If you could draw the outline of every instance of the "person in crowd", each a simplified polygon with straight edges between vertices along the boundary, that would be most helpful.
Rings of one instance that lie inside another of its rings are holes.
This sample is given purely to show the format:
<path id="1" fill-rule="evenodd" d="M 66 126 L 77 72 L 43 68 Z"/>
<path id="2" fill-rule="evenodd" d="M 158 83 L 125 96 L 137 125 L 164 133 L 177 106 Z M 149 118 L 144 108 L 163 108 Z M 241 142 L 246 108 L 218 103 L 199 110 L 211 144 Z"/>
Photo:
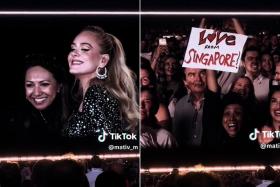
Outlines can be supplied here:
<path id="1" fill-rule="evenodd" d="M 258 48 L 254 47 L 249 47 L 251 48 L 247 48 L 244 50 L 241 58 L 244 64 L 245 70 L 246 71 L 245 76 L 247 76 L 253 82 L 255 94 L 257 99 L 261 105 L 265 104 L 266 100 L 267 101 L 269 89 L 269 79 L 261 75 L 260 68 L 260 57 Z"/>
<path id="2" fill-rule="evenodd" d="M 14 162 L 2 162 L 0 165 L 0 186 L 3 187 L 20 187 L 21 185 L 21 181 L 20 168 L 18 164 Z"/>
<path id="3" fill-rule="evenodd" d="M 231 93 L 232 92 L 239 94 L 245 102 L 247 104 L 253 104 L 257 102 L 256 97 L 254 91 L 254 87 L 251 81 L 248 77 L 244 76 L 241 76 L 237 78 L 232 84 L 229 92 Z"/>
<path id="4" fill-rule="evenodd" d="M 271 79 L 270 84 L 270 90 L 271 90 L 276 87 L 279 86 L 280 86 L 280 63 L 279 63 L 275 65 L 275 67 L 273 79 Z"/>
<path id="5" fill-rule="evenodd" d="M 269 54 L 271 54 L 270 49 L 270 39 L 268 34 L 269 33 L 265 31 L 263 34 L 265 34 L 260 38 L 259 36 L 259 40 L 261 40 L 260 49 L 261 52 L 267 52 L 268 50 Z"/>
<path id="6" fill-rule="evenodd" d="M 248 77 L 244 76 L 240 76 L 233 82 L 229 91 L 229 93 L 236 93 L 241 96 L 243 101 L 243 105 L 247 114 L 248 123 L 246 126 L 247 130 L 255 127 L 259 127 L 259 126 L 266 118 L 266 112 L 260 109 L 258 105 L 258 102 L 255 95 L 253 83 L 252 82 Z"/>
<path id="7" fill-rule="evenodd" d="M 141 51 L 140 55 L 142 59 L 143 58 L 149 61 L 151 60 L 152 52 L 150 49 L 150 46 L 148 41 L 144 39 L 142 39 L 140 45 L 141 43 L 140 47 L 141 45 Z"/>
<path id="8" fill-rule="evenodd" d="M 172 135 L 171 133 L 164 129 L 159 127 L 156 123 L 155 114 L 158 109 L 159 103 L 159 102 L 156 96 L 155 90 L 154 90 L 150 88 L 142 87 L 141 90 L 140 102 L 141 104 L 140 112 L 141 118 L 141 127 L 140 140 L 140 144 L 142 148 L 172 148 L 176 147 L 176 141 Z"/>
<path id="9" fill-rule="evenodd" d="M 274 81 L 279 82 L 280 80 L 280 63 L 279 63 L 275 65 L 275 69 L 274 78 L 273 80 L 276 80 Z"/>
<path id="10" fill-rule="evenodd" d="M 222 145 L 223 149 L 231 150 L 239 150 L 243 147 L 249 148 L 249 140 L 248 138 L 249 134 L 248 128 L 245 127 L 248 126 L 247 113 L 246 109 L 244 106 L 242 97 L 239 94 L 235 93 L 229 93 L 223 97 L 222 104 L 222 108 L 223 114 L 221 122 L 223 127 L 224 131 L 222 138 Z"/>
<path id="11" fill-rule="evenodd" d="M 156 78 L 155 74 L 150 65 L 149 61 L 148 61 L 145 59 L 141 58 L 141 62 L 140 77 L 141 87 L 145 87 L 156 88 Z M 155 123 L 162 127 L 166 129 L 170 129 L 171 123 L 170 115 L 167 106 L 160 102 L 158 110 L 155 115 L 156 117 L 157 122 Z"/>
<path id="12" fill-rule="evenodd" d="M 163 63 L 163 67 L 162 73 L 158 74 L 157 81 L 157 87 L 160 97 L 161 101 L 167 105 L 174 99 L 178 100 L 179 99 L 187 93 L 183 92 L 185 91 L 184 85 L 182 81 L 182 77 L 183 77 L 180 65 L 178 61 L 175 56 L 171 55 L 165 55 L 159 63 Z"/>
<path id="13" fill-rule="evenodd" d="M 163 45 L 160 45 L 158 40 L 160 39 L 158 38 L 156 38 L 155 42 L 156 46 L 153 52 L 151 60 L 151 67 L 155 72 L 157 77 L 158 73 L 163 73 L 161 72 L 163 68 L 160 68 L 160 65 L 162 66 L 163 65 L 162 63 L 160 64 L 159 61 L 165 56 L 169 54 L 169 50 L 167 44 Z"/>
<path id="14" fill-rule="evenodd" d="M 275 182 L 277 174 L 277 173 L 271 166 L 267 165 L 264 170 L 259 170 L 257 173 L 257 179 L 259 179 L 260 180 L 258 184 L 257 183 L 256 187 L 265 187 L 269 186 Z"/>
<path id="15" fill-rule="evenodd" d="M 220 72 L 218 77 L 217 81 L 221 89 L 221 94 L 223 95 L 227 94 L 229 90 L 232 83 L 235 79 L 243 74 L 243 69 L 240 64 L 240 66 L 237 73 L 225 72 Z M 222 31 L 227 32 L 231 32 L 239 34 L 245 34 L 244 28 L 237 18 L 229 18 L 231 19 L 227 19 L 224 21 Z M 206 20 L 204 17 L 201 21 L 200 26 L 200 28 L 203 28 L 206 24 Z"/>
<path id="16" fill-rule="evenodd" d="M 261 132 L 264 131 L 271 131 L 271 132 L 280 130 L 280 119 L 279 115 L 280 111 L 280 89 L 279 85 L 275 86 L 272 86 L 269 96 L 269 114 L 270 114 L 267 121 L 260 129 L 261 133 L 258 134 L 258 142 L 261 144 L 266 144 L 276 142 L 274 143 L 279 142 L 279 138 L 270 137 Z"/>
<path id="17" fill-rule="evenodd" d="M 51 169 L 53 165 L 54 161 L 45 159 L 41 160 L 39 160 L 33 165 L 32 170 L 31 180 L 34 187 L 48 187 L 49 185 L 49 178 L 51 174 Z"/>
<path id="18" fill-rule="evenodd" d="M 21 182 L 22 180 L 21 185 L 23 187 L 29 187 L 33 186 L 33 184 L 31 180 L 32 176 L 32 170 L 30 166 L 28 165 L 24 165 L 22 166 L 21 167 L 21 172 L 20 170 L 21 176 Z"/>
<path id="19" fill-rule="evenodd" d="M 156 76 L 152 68 L 151 69 L 151 65 L 150 62 L 146 59 L 142 57 L 141 56 L 141 61 L 140 78 L 140 85 L 143 86 L 148 87 L 155 88 L 157 83 L 156 82 Z"/>
<path id="20" fill-rule="evenodd" d="M 89 162 L 89 169 L 87 173 L 86 172 L 86 176 L 88 180 L 90 187 L 95 187 L 95 183 L 97 176 L 101 174 L 103 171 L 103 165 L 104 165 L 102 161 L 98 156 L 94 155 Z"/>
<path id="21" fill-rule="evenodd" d="M 180 146 L 192 146 L 197 147 L 201 146 L 214 147 L 218 144 L 221 131 L 221 127 L 217 124 L 219 124 L 220 115 L 221 111 L 220 99 L 220 95 L 218 92 L 218 87 L 217 80 L 215 76 L 215 72 L 212 70 L 197 69 L 191 68 L 185 68 L 184 70 L 185 76 L 184 80 L 185 84 L 189 91 L 189 93 L 178 101 L 176 105 L 174 116 L 173 125 L 173 133 Z"/>
<path id="22" fill-rule="evenodd" d="M 62 127 L 69 115 L 69 107 L 67 82 L 64 70 L 60 63 L 52 56 L 41 54 L 31 54 L 26 57 L 26 62 L 24 68 L 24 85 L 26 102 L 24 106 L 18 110 L 19 112 L 15 113 L 8 130 L 5 133 L 11 141 L 9 141 L 11 149 L 16 149 L 16 151 L 28 152 L 32 151 L 37 152 L 44 152 L 51 150 L 54 152 L 59 152 L 62 147 L 61 134 Z"/>
<path id="23" fill-rule="evenodd" d="M 185 95 L 186 95 L 186 90 L 182 81 L 183 74 L 182 69 L 178 60 L 179 58 L 176 56 L 170 54 L 170 49 L 166 46 L 158 46 L 151 64 L 152 70 L 153 68 L 155 72 L 157 77 L 157 88 L 161 102 L 168 107 L 169 112 L 172 119 L 174 116 L 174 109 L 177 101 Z"/>
<path id="24" fill-rule="evenodd" d="M 64 160 L 60 160 L 54 161 L 49 174 L 49 186 L 56 187 L 66 186 L 69 187 L 89 187 L 89 185 L 84 169 L 81 164 L 74 160 L 66 159 L 62 159 Z"/>
<path id="25" fill-rule="evenodd" d="M 167 105 L 170 103 L 173 98 L 177 98 L 178 99 L 184 95 L 185 94 L 184 90 L 185 91 L 182 80 L 182 74 L 179 62 L 175 56 L 168 54 L 164 54 L 157 62 L 157 70 L 156 68 L 157 74 L 156 72 L 157 78 L 157 90 L 158 90 L 161 102 Z"/>
<path id="26" fill-rule="evenodd" d="M 179 178 L 176 186 L 185 187 L 221 187 L 223 186 L 221 180 L 218 176 L 213 173 L 201 172 L 189 172 Z"/>
<path id="27" fill-rule="evenodd" d="M 267 78 L 270 79 L 274 78 L 273 77 L 274 67 L 274 62 L 273 62 L 271 54 L 268 52 L 263 52 L 261 58 L 261 70 L 260 70 L 262 75 Z"/>
<path id="28" fill-rule="evenodd" d="M 98 176 L 96 179 L 95 186 L 96 187 L 129 187 L 127 181 L 126 183 L 126 179 L 120 174 L 114 171 L 110 170 L 106 171 L 105 171 L 99 175 Z"/>
<path id="29" fill-rule="evenodd" d="M 274 51 L 270 54 L 272 55 L 274 64 L 278 64 L 280 61 L 280 49 L 278 49 Z"/>
<path id="30" fill-rule="evenodd" d="M 271 54 L 275 53 L 275 52 L 280 50 L 279 45 L 278 37 L 277 34 L 272 34 L 270 37 L 270 52 Z M 276 63 L 279 61 L 273 61 Z"/>
<path id="31" fill-rule="evenodd" d="M 75 94 L 78 101 L 78 105 L 75 111 L 70 117 L 63 130 L 64 136 L 70 138 L 82 138 L 86 137 L 96 140 L 96 137 L 104 133 L 112 133 L 133 132 L 137 130 L 138 120 L 138 109 L 136 95 L 136 90 L 134 80 L 134 74 L 127 66 L 125 62 L 124 50 L 120 41 L 113 35 L 105 32 L 102 28 L 95 26 L 89 26 L 85 28 L 76 36 L 71 45 L 71 50 L 68 56 L 68 63 L 70 73 L 75 76 L 76 90 Z"/>

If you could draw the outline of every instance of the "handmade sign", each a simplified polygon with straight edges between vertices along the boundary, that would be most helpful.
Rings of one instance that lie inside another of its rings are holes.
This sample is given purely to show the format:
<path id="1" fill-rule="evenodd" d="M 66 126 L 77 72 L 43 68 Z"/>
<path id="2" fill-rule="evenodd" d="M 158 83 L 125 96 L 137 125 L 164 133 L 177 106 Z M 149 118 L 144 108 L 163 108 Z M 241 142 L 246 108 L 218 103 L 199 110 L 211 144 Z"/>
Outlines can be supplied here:
<path id="1" fill-rule="evenodd" d="M 193 27 L 191 31 L 190 37 L 183 64 L 183 67 L 198 68 L 205 69 L 209 69 L 236 73 L 238 70 L 244 45 L 248 36 L 239 34 L 233 33 L 224 32 L 207 29 L 195 28 Z"/>

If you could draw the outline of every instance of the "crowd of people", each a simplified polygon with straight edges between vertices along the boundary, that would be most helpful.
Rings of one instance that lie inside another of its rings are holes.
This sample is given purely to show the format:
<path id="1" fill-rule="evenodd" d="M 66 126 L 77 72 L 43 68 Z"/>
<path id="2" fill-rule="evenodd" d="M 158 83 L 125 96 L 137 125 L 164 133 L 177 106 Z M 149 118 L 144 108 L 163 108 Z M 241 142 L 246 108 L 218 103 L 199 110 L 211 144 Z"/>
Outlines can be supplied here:
<path id="1" fill-rule="evenodd" d="M 74 160 L 70 159 L 54 160 L 47 160 L 47 159 L 29 162 L 19 161 L 21 162 L 0 162 L 0 185 L 3 187 L 42 187 L 55 186 L 59 187 L 63 186 L 76 187 L 101 187 L 106 186 L 111 187 L 115 186 L 124 187 L 133 187 L 139 186 L 138 176 L 139 172 L 138 160 L 127 160 L 121 159 L 105 160 L 101 159 L 97 156 L 93 156 L 90 160 Z"/>
<path id="2" fill-rule="evenodd" d="M 270 187 L 279 186 L 280 173 L 279 170 L 274 170 L 271 166 L 266 166 L 264 170 L 248 171 L 216 171 L 211 172 L 199 171 L 195 172 L 179 173 L 177 169 L 174 169 L 171 173 L 165 174 L 153 174 L 147 173 L 143 174 L 141 179 L 141 183 L 143 187 L 152 187 L 156 186 L 161 187 L 173 187 L 177 186 L 184 187 L 265 187 Z"/>
<path id="3" fill-rule="evenodd" d="M 279 97 L 280 89 L 279 78 L 280 64 L 279 60 L 280 52 L 280 46 L 277 31 L 265 29 L 265 34 L 258 30 L 248 32 L 248 25 L 235 18 L 215 19 L 202 18 L 200 24 L 181 27 L 174 29 L 144 29 L 141 40 L 141 68 L 140 72 L 141 94 L 140 100 L 141 106 L 140 110 L 142 127 L 140 135 L 140 139 L 142 148 L 181 148 L 190 147 L 228 149 L 228 150 L 259 149 L 261 144 L 273 144 L 279 142 L 279 137 L 266 136 L 261 132 L 268 131 L 274 132 L 279 131 L 280 114 Z M 206 28 L 245 35 L 249 36 L 244 46 L 240 65 L 237 73 L 182 67 L 190 33 L 191 27 Z M 251 140 L 248 136 L 257 129 L 258 135 L 256 140 Z M 167 44 L 159 42 L 164 38 Z"/>

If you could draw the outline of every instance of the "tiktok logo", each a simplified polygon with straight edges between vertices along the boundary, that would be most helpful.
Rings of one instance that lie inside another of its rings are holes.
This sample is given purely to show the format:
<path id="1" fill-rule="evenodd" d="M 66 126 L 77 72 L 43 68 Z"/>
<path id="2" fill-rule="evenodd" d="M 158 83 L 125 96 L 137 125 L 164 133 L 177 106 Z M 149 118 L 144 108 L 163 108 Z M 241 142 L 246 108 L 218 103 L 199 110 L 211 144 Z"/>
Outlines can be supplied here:
<path id="1" fill-rule="evenodd" d="M 132 133 L 131 134 L 129 133 L 106 133 L 103 129 L 103 133 L 98 136 L 98 141 L 101 142 L 105 142 L 106 139 L 109 134 L 109 139 L 112 140 L 116 141 L 129 140 L 137 140 L 137 138 L 136 134 Z"/>
<path id="2" fill-rule="evenodd" d="M 254 132 L 250 133 L 249 137 L 251 141 L 252 139 L 253 141 L 257 139 L 257 135 L 261 132 L 259 131 L 258 131 L 255 127 Z"/>
<path id="3" fill-rule="evenodd" d="M 103 129 L 103 134 L 99 135 L 98 137 L 98 141 L 101 142 L 105 142 L 106 138 L 108 134 L 109 133 L 106 133 Z"/>

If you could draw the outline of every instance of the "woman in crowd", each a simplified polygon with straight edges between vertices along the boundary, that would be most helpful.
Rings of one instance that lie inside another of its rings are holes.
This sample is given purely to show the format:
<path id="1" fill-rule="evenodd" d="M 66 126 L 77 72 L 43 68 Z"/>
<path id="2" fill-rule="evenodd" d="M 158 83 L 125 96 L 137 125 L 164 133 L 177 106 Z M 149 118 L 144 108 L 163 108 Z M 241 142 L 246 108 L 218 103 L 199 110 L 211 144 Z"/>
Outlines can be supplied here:
<path id="1" fill-rule="evenodd" d="M 278 86 L 273 86 L 275 87 L 271 87 L 269 98 L 269 110 L 270 114 L 266 123 L 261 127 L 261 131 L 279 131 L 280 129 L 280 114 L 279 116 L 280 110 L 280 87 Z M 279 142 L 279 138 L 275 138 L 267 136 L 266 137 L 263 133 L 259 133 L 258 139 L 259 143 L 264 144 L 270 143 L 272 142 L 277 143 Z"/>
<path id="2" fill-rule="evenodd" d="M 182 68 L 181 68 L 179 63 L 175 56 L 169 55 L 165 55 L 158 63 L 159 68 L 158 69 L 157 79 L 158 85 L 157 89 L 159 93 L 161 101 L 167 105 L 174 99 L 178 100 L 179 99 L 186 94 L 185 91 L 184 85 L 182 79 L 183 75 Z"/>
<path id="3" fill-rule="evenodd" d="M 152 69 L 149 61 L 143 58 L 141 58 L 140 80 L 141 86 L 141 87 L 156 88 L 156 77 L 154 72 Z M 158 110 L 155 115 L 156 119 L 156 124 L 166 129 L 170 129 L 171 127 L 171 121 L 169 112 L 167 106 L 162 103 L 160 103 L 158 109 Z"/>
<path id="4" fill-rule="evenodd" d="M 150 60 L 144 59 L 146 58 L 141 57 L 141 61 L 140 78 L 140 82 L 141 86 L 149 87 L 151 88 L 155 88 L 156 86 L 156 76 L 152 68 L 151 69 L 151 65 L 149 61 Z"/>
<path id="5" fill-rule="evenodd" d="M 253 85 L 251 81 L 248 77 L 244 76 L 240 76 L 234 81 L 230 89 L 230 92 L 233 92 L 238 94 L 247 102 L 251 104 L 257 102 L 256 99 L 254 92 L 254 88 Z"/>
<path id="6" fill-rule="evenodd" d="M 105 32 L 102 28 L 94 26 L 89 26 L 85 28 L 76 36 L 71 45 L 71 51 L 68 56 L 68 63 L 70 73 L 75 76 L 77 88 L 76 97 L 79 105 L 76 110 L 69 119 L 63 131 L 65 137 L 75 138 L 94 137 L 95 141 L 97 136 L 106 133 L 120 133 L 128 131 L 135 131 L 138 123 L 138 108 L 136 100 L 136 91 L 134 80 L 134 75 L 130 69 L 126 66 L 124 52 L 121 42 L 114 36 Z"/>
<path id="7" fill-rule="evenodd" d="M 67 85 L 65 79 L 65 74 L 62 67 L 59 66 L 59 64 L 54 57 L 38 54 L 33 54 L 26 57 L 24 86 L 25 88 L 25 95 L 27 102 L 25 107 L 14 121 L 15 126 L 21 125 L 15 129 L 16 135 L 15 133 L 16 138 L 12 138 L 19 144 L 18 148 L 25 150 L 34 149 L 34 151 L 46 151 L 51 149 L 53 151 L 57 148 L 59 149 L 62 125 L 67 120 L 69 108 L 67 96 Z"/>
<path id="8" fill-rule="evenodd" d="M 255 95 L 254 91 L 254 87 L 253 84 L 249 78 L 245 76 L 240 76 L 233 82 L 230 88 L 229 93 L 236 93 L 241 96 L 243 103 L 243 105 L 247 113 L 248 121 L 248 125 L 247 123 L 246 127 L 249 130 L 260 125 L 259 123 L 264 120 L 265 113 L 262 113 L 260 116 L 260 109 L 258 106 L 258 102 Z"/>
<path id="9" fill-rule="evenodd" d="M 140 112 L 141 120 L 141 125 L 140 144 L 142 148 L 173 148 L 177 146 L 176 140 L 175 139 L 171 133 L 164 129 L 159 127 L 156 123 L 155 114 L 158 109 L 159 105 L 159 101 L 158 100 L 154 89 L 145 87 L 141 87 L 141 94 L 140 98 L 141 106 Z"/>
<path id="10" fill-rule="evenodd" d="M 248 124 L 247 116 L 246 111 L 243 105 L 243 100 L 240 95 L 239 95 L 235 93 L 228 93 L 230 94 L 225 95 L 222 101 L 223 105 L 222 124 L 224 131 L 224 133 L 222 139 L 222 147 L 231 150 L 241 148 L 239 147 L 248 145 L 248 136 L 249 134 L 246 127 Z"/>

